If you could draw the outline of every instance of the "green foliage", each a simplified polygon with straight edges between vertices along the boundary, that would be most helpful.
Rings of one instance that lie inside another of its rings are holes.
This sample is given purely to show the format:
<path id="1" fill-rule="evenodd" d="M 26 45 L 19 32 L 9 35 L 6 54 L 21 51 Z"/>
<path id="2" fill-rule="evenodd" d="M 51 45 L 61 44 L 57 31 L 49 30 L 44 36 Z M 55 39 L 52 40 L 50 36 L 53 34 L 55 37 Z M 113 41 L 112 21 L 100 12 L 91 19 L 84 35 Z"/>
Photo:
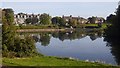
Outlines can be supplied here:
<path id="1" fill-rule="evenodd" d="M 64 27 L 66 26 L 66 22 L 63 18 L 59 17 L 53 17 L 51 20 L 53 25 L 54 24 L 61 26 L 65 26 Z"/>
<path id="2" fill-rule="evenodd" d="M 34 53 L 35 55 L 35 47 L 33 39 L 29 37 L 28 36 L 23 39 L 17 36 L 16 34 L 16 30 L 14 24 L 13 26 L 14 17 L 14 13 L 12 9 L 3 9 L 2 12 L 3 10 L 2 19 L 3 24 L 2 27 L 2 56 L 5 57 L 20 57 L 33 56 Z"/>
<path id="3" fill-rule="evenodd" d="M 60 17 L 59 22 L 60 26 L 66 26 L 66 22 L 65 19 L 61 18 Z"/>
<path id="4" fill-rule="evenodd" d="M 119 66 L 120 64 L 120 41 L 119 43 L 120 37 L 120 31 L 119 33 L 120 29 L 120 5 L 119 5 L 115 16 L 113 17 L 115 18 L 111 18 L 111 21 L 112 25 L 108 26 L 106 30 L 105 31 L 105 39 L 103 40 L 107 41 L 107 46 L 111 46 L 111 50 L 110 48 L 112 55 L 114 55 L 115 60 Z"/>
<path id="5" fill-rule="evenodd" d="M 3 25 L 5 23 L 9 25 L 13 24 L 14 20 L 14 13 L 12 9 L 3 9 L 2 12 L 2 19 Z"/>
<path id="6" fill-rule="evenodd" d="M 50 34 L 44 34 L 40 36 L 42 37 L 40 39 L 41 45 L 46 46 L 50 43 L 50 38 L 52 38 L 48 35 Z"/>
<path id="7" fill-rule="evenodd" d="M 54 24 L 59 25 L 60 22 L 60 18 L 62 17 L 53 17 L 51 20 L 53 25 Z"/>
<path id="8" fill-rule="evenodd" d="M 40 24 L 47 25 L 51 24 L 51 16 L 49 16 L 49 14 L 44 13 L 40 15 Z"/>
<path id="9" fill-rule="evenodd" d="M 77 20 L 73 19 L 71 21 L 70 19 L 69 25 L 75 27 L 77 26 Z"/>
<path id="10" fill-rule="evenodd" d="M 96 17 L 92 16 L 93 17 L 89 17 L 88 19 L 90 23 L 95 23 Z"/>
<path id="11" fill-rule="evenodd" d="M 38 24 L 38 18 L 36 17 L 31 17 L 33 18 L 28 18 L 25 20 L 26 24 Z"/>
<path id="12" fill-rule="evenodd" d="M 14 14 L 12 9 L 3 9 L 2 12 L 3 10 L 2 19 L 3 24 L 2 27 L 2 43 L 3 47 L 6 46 L 6 47 L 10 46 L 12 48 L 14 46 L 14 42 L 15 36 L 14 38 L 15 34 L 15 28 L 13 24 L 14 18 Z"/>
<path id="13" fill-rule="evenodd" d="M 107 17 L 106 21 L 107 23 L 111 23 L 111 24 L 115 21 L 116 15 L 111 14 Z"/>
<path id="14" fill-rule="evenodd" d="M 27 18 L 25 21 L 26 24 L 30 24 L 32 21 L 32 19 L 31 18 Z"/>
<path id="15" fill-rule="evenodd" d="M 119 38 L 120 36 L 119 32 L 120 30 L 120 22 L 119 24 L 120 20 L 120 15 L 119 17 L 120 13 L 120 6 L 119 4 L 116 14 L 112 20 L 111 18 L 111 21 L 112 25 L 108 26 L 108 27 L 105 31 L 106 36 L 109 38 L 110 37 L 115 38 Z"/>

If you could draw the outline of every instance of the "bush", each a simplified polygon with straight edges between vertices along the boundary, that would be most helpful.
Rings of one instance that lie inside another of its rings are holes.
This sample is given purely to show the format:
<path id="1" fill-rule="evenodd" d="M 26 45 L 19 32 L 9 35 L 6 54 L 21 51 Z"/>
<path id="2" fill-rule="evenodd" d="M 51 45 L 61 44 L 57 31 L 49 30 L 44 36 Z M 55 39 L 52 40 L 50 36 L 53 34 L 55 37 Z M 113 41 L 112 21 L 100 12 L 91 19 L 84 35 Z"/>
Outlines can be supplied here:
<path id="1" fill-rule="evenodd" d="M 23 39 L 19 38 L 21 37 L 16 37 L 15 39 L 15 43 L 13 47 L 12 48 L 9 46 L 4 45 L 3 48 L 3 52 L 2 50 L 3 56 L 4 57 L 11 57 L 9 58 L 17 57 L 21 57 L 34 56 L 36 54 L 37 54 L 34 43 L 35 43 L 33 39 L 32 38 L 32 37 L 27 36 Z"/>

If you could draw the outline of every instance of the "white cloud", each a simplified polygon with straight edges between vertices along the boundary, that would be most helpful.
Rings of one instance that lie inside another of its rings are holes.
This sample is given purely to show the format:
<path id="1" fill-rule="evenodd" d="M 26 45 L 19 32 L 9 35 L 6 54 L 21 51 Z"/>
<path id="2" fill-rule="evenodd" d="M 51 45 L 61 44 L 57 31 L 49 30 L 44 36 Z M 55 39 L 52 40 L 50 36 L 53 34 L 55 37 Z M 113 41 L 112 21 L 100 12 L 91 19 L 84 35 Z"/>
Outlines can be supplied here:
<path id="1" fill-rule="evenodd" d="M 1 0 L 1 2 L 118 2 L 120 0 Z"/>

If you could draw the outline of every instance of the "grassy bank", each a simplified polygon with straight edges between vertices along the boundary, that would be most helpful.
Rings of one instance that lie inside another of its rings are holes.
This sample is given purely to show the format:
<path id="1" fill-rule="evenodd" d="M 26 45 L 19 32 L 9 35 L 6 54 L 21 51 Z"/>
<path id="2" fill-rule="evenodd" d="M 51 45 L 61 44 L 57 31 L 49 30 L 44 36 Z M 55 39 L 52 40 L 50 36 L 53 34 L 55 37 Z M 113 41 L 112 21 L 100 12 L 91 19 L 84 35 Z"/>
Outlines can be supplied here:
<path id="1" fill-rule="evenodd" d="M 77 60 L 66 58 L 61 58 L 46 56 L 40 56 L 42 57 L 37 56 L 36 57 L 26 58 L 2 58 L 2 65 L 5 66 L 111 66 L 109 65 L 108 65 L 97 63 L 88 62 Z"/>
<path id="2" fill-rule="evenodd" d="M 63 27 L 56 25 L 29 25 L 23 26 L 25 25 L 20 25 L 15 27 L 18 29 L 63 29 L 67 27 Z M 88 27 L 89 26 L 98 27 L 98 24 L 82 24 L 78 26 L 75 27 L 77 28 Z M 106 28 L 106 25 L 108 24 L 104 23 L 103 23 L 101 28 L 104 28 L 102 29 Z"/>
<path id="3" fill-rule="evenodd" d="M 97 28 L 98 24 L 85 24 L 85 27 L 90 26 L 96 26 Z M 103 23 L 101 28 L 103 29 L 107 28 L 107 25 L 106 27 L 107 23 Z"/>

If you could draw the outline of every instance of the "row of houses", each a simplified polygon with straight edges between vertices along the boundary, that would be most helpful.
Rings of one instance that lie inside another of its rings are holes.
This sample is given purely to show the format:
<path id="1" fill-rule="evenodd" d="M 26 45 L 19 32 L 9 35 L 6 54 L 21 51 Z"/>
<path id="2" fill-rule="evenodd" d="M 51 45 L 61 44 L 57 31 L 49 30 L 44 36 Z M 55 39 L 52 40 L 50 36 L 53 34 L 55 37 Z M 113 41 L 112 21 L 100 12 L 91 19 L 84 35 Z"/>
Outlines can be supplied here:
<path id="1" fill-rule="evenodd" d="M 40 14 L 29 14 L 21 13 L 17 13 L 19 14 L 14 14 L 14 22 L 16 25 L 21 24 L 25 24 L 25 20 L 28 18 L 38 17 L 37 18 L 39 19 L 40 18 Z"/>
<path id="2" fill-rule="evenodd" d="M 83 23 L 91 23 L 92 22 L 92 23 L 99 23 L 99 22 L 102 22 L 103 23 L 105 20 L 103 17 L 89 17 L 88 19 L 85 19 L 85 18 L 79 16 L 78 17 L 73 17 L 71 14 L 70 16 L 64 16 L 64 15 L 61 17 L 66 20 L 65 21 L 76 20 L 79 23 L 83 24 Z M 94 22 L 93 22 L 93 18 L 94 18 Z M 90 18 L 92 19 L 90 20 Z M 92 21 L 91 21 L 92 20 Z"/>
<path id="3" fill-rule="evenodd" d="M 19 24 L 25 24 L 25 20 L 28 18 L 36 17 L 36 18 L 40 19 L 40 14 L 29 14 L 21 13 L 17 13 L 19 14 L 14 14 L 14 23 L 18 25 Z M 75 20 L 79 23 L 83 24 L 84 23 L 91 23 L 89 19 L 85 19 L 85 18 L 79 16 L 77 17 L 73 17 L 72 15 L 68 16 L 64 16 L 63 14 L 62 18 L 65 19 L 66 22 L 69 22 L 71 20 Z M 95 17 L 95 22 L 93 23 L 99 23 L 99 21 L 100 21 L 104 22 L 104 18 L 100 17 Z"/>
<path id="4" fill-rule="evenodd" d="M 73 17 L 72 15 L 68 16 L 64 16 L 63 14 L 62 18 L 65 19 L 66 22 L 69 22 L 71 20 L 75 20 L 79 23 L 84 24 L 82 23 L 87 23 L 88 21 L 88 20 L 84 18 L 79 16 L 77 17 Z"/>

